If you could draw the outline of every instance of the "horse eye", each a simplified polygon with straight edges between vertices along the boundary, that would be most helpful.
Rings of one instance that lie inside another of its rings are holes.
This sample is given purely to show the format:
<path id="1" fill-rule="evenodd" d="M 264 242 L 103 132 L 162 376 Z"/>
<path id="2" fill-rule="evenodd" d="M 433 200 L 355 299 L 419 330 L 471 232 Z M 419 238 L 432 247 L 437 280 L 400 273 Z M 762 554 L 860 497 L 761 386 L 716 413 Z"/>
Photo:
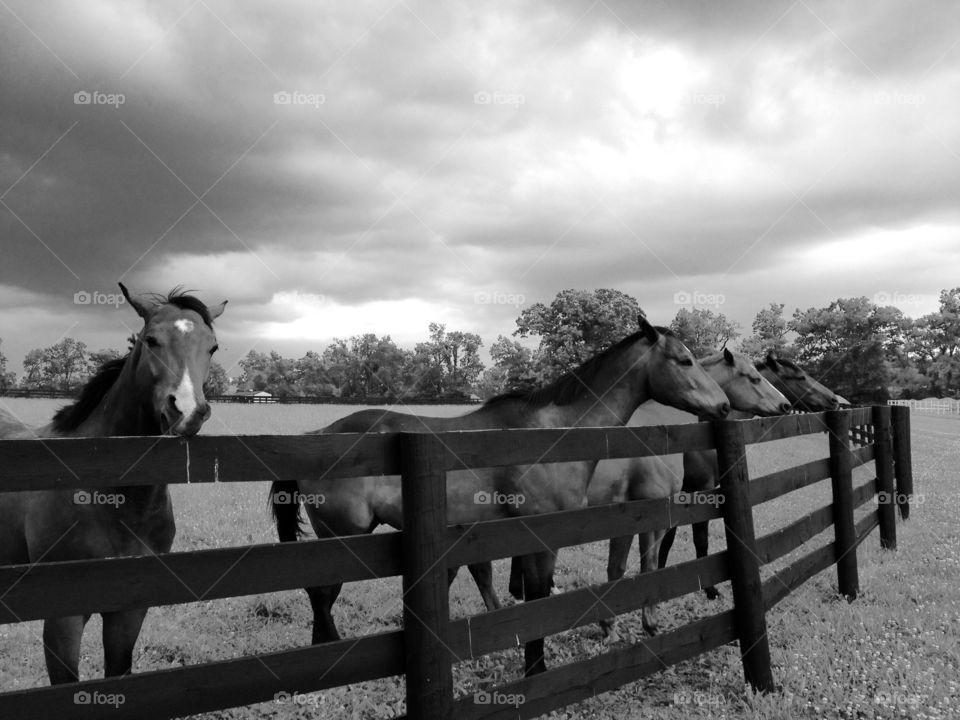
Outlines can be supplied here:
<path id="1" fill-rule="evenodd" d="M 212 350 L 209 351 L 211 355 L 215 353 L 219 348 L 219 346 L 220 345 L 216 344 L 210 349 Z"/>
<path id="2" fill-rule="evenodd" d="M 147 336 L 145 340 L 147 345 L 151 348 L 155 348 L 159 346 L 159 341 L 155 337 L 151 336 Z"/>
<path id="3" fill-rule="evenodd" d="M 689 357 L 685 357 L 683 358 L 682 358 L 678 361 L 680 365 L 685 366 L 692 366 L 693 364 L 693 359 Z"/>

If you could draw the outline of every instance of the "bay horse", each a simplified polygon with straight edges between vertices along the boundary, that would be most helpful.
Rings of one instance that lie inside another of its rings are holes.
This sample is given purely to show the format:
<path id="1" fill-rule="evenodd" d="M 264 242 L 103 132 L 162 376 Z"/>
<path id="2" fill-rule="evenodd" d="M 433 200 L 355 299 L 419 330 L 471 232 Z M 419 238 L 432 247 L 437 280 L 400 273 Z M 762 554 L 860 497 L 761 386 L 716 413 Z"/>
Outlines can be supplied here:
<path id="1" fill-rule="evenodd" d="M 588 489 L 588 504 L 592 506 L 636 500 L 660 499 L 672 496 L 680 492 L 683 474 L 680 454 L 665 456 L 654 456 L 599 461 Z M 724 392 L 730 402 L 731 412 L 742 411 L 765 416 L 781 415 L 789 411 L 790 405 L 786 397 L 765 380 L 746 356 L 725 349 L 700 360 L 702 367 Z M 623 536 L 610 539 L 607 572 L 608 581 L 618 580 L 625 574 L 632 536 Z M 642 574 L 657 569 L 658 548 L 666 530 L 638 533 Z M 632 419 L 631 426 L 670 424 L 672 419 L 664 419 L 657 408 L 648 403 L 637 410 Z M 645 606 L 642 611 L 643 628 L 651 635 L 658 634 L 658 624 L 655 606 Z M 520 598 L 522 580 L 518 560 L 514 558 L 511 568 L 510 593 Z M 611 643 L 616 640 L 613 619 L 605 619 L 599 624 Z"/>
<path id="2" fill-rule="evenodd" d="M 813 378 L 795 363 L 785 359 L 778 359 L 771 351 L 756 367 L 763 377 L 787 397 L 793 409 L 814 412 L 834 410 L 840 407 L 840 397 Z M 685 453 L 683 457 L 683 491 L 688 493 L 712 491 L 718 485 L 719 473 L 715 450 Z M 691 529 L 697 558 L 707 557 L 709 545 L 708 521 L 691 524 Z M 660 545 L 659 556 L 659 567 L 665 567 L 678 528 L 674 527 L 668 531 Z M 727 419 L 748 419 L 759 413 L 752 413 L 735 408 Z M 721 597 L 719 591 L 712 585 L 703 589 L 709 600 Z"/>
<path id="3" fill-rule="evenodd" d="M 178 289 L 167 295 L 132 295 L 120 284 L 124 297 L 145 323 L 128 355 L 106 363 L 82 389 L 76 401 L 58 411 L 50 424 L 34 431 L 24 427 L 20 437 L 96 437 L 168 434 L 194 436 L 211 413 L 202 389 L 216 345 L 213 322 L 222 313 L 226 302 L 211 307 Z M 169 552 L 176 531 L 167 485 L 107 487 L 100 490 L 49 490 L 0 493 L 0 565 L 142 555 Z M 90 615 L 45 619 L 42 639 L 50 684 L 77 682 L 82 633 Z M 146 608 L 103 613 L 104 676 L 122 675 L 131 672 L 133 650 L 146 613 Z"/>
<path id="4" fill-rule="evenodd" d="M 650 398 L 685 410 L 714 417 L 725 417 L 730 405 L 719 386 L 706 374 L 683 343 L 667 329 L 651 326 L 642 315 L 639 330 L 550 384 L 532 392 L 512 392 L 492 398 L 477 410 L 455 418 L 419 418 L 383 410 L 364 410 L 337 421 L 315 433 L 475 430 L 480 429 L 624 426 L 636 408 Z M 582 508 L 596 461 L 452 471 L 447 474 L 447 522 L 456 524 Z M 287 497 L 323 497 L 323 502 L 303 505 L 317 537 L 371 533 L 379 524 L 402 527 L 402 501 L 399 476 L 343 479 L 309 478 L 274 482 L 271 491 L 271 505 L 281 542 L 294 541 L 301 537 L 300 504 L 285 502 Z M 313 643 L 340 639 L 330 611 L 343 585 L 306 588 L 314 612 Z M 525 600 L 548 596 L 555 563 L 555 551 L 547 550 L 523 558 Z M 525 643 L 525 673 L 545 671 L 543 638 Z M 512 503 L 477 502 L 478 493 L 517 499 Z"/>

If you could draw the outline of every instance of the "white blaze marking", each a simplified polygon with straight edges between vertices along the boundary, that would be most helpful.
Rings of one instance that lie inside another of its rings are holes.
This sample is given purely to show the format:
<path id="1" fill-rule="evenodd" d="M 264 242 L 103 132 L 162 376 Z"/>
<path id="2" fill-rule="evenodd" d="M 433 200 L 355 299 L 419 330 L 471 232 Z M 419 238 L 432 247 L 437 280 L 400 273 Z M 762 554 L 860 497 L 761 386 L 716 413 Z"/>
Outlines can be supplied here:
<path id="1" fill-rule="evenodd" d="M 194 387 L 190 378 L 189 371 L 185 368 L 181 381 L 174 394 L 176 407 L 182 414 L 184 418 L 191 418 L 196 409 L 196 402 L 194 394 Z"/>
<path id="2" fill-rule="evenodd" d="M 185 334 L 193 330 L 194 324 L 191 320 L 182 318 L 175 321 L 174 325 L 181 333 Z"/>

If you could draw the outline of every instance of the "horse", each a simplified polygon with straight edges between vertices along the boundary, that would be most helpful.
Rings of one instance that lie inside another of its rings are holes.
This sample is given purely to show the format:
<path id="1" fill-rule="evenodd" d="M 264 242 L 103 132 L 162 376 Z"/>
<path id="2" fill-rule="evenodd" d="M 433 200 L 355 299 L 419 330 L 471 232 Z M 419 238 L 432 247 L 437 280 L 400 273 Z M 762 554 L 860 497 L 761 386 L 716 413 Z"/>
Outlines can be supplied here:
<path id="1" fill-rule="evenodd" d="M 588 505 L 593 506 L 635 500 L 659 499 L 675 495 L 681 490 L 682 470 L 679 454 L 599 461 L 588 489 Z M 708 375 L 716 381 L 728 398 L 732 412 L 741 411 L 767 416 L 782 415 L 790 410 L 787 398 L 763 378 L 746 356 L 725 349 L 699 361 Z M 625 574 L 632 536 L 624 536 L 610 539 L 607 572 L 608 581 L 618 580 Z M 657 550 L 665 530 L 638 534 L 641 557 L 641 574 L 656 569 Z M 648 403 L 640 408 L 633 417 L 632 425 L 664 425 L 664 419 L 659 409 Z M 645 606 L 642 611 L 643 627 L 651 636 L 659 632 L 655 606 Z M 519 564 L 515 557 L 511 569 L 510 592 L 517 598 L 522 591 Z M 610 642 L 616 641 L 613 619 L 604 619 L 599 625 Z M 667 418 L 668 423 L 677 419 Z M 687 416 L 680 421 L 689 421 Z"/>
<path id="2" fill-rule="evenodd" d="M 315 433 L 475 430 L 480 429 L 624 426 L 638 405 L 651 398 L 688 411 L 723 418 L 730 408 L 726 396 L 695 360 L 683 343 L 666 328 L 653 327 L 641 314 L 640 329 L 545 387 L 529 392 L 510 392 L 490 399 L 477 410 L 455 418 L 421 418 L 380 410 L 364 410 L 339 420 Z M 447 474 L 447 519 L 451 525 L 579 508 L 583 505 L 596 461 L 562 463 L 453 471 Z M 310 522 L 318 537 L 370 533 L 380 524 L 402 528 L 402 498 L 398 476 L 342 479 L 308 478 L 274 482 L 270 492 L 271 506 L 281 542 L 295 541 L 302 535 L 301 504 L 286 502 L 288 497 L 323 498 L 323 502 L 303 503 Z M 340 639 L 330 611 L 343 585 L 306 588 L 314 614 L 313 643 Z M 548 595 L 555 563 L 555 551 L 547 550 L 523 558 L 525 600 L 533 600 Z M 542 638 L 525 643 L 525 671 L 527 675 L 546 670 Z M 478 497 L 505 497 L 514 502 L 492 503 L 478 501 Z"/>
<path id="3" fill-rule="evenodd" d="M 792 408 L 809 412 L 818 412 L 838 409 L 841 404 L 841 398 L 817 381 L 792 361 L 776 358 L 771 351 L 756 367 L 762 376 L 789 399 Z M 684 453 L 682 491 L 689 493 L 711 491 L 718 485 L 719 473 L 715 450 Z M 692 523 L 692 534 L 697 558 L 707 557 L 709 544 L 708 521 Z M 659 567 L 665 567 L 675 536 L 677 527 L 668 530 L 660 545 L 659 556 Z M 734 408 L 727 419 L 750 419 L 755 413 Z M 703 588 L 706 595 L 710 600 L 718 599 L 721 595 L 713 585 Z"/>
<path id="4" fill-rule="evenodd" d="M 50 424 L 34 431 L 24 426 L 18 437 L 96 437 L 167 434 L 185 436 L 195 435 L 211 413 L 202 389 L 217 345 L 212 322 L 222 314 L 226 302 L 210 307 L 178 288 L 167 295 L 131 295 L 121 282 L 123 296 L 145 323 L 128 355 L 105 363 L 81 390 L 75 402 L 58 410 Z M 131 556 L 169 552 L 176 531 L 167 485 L 147 485 L 74 491 L 49 490 L 0 493 L 0 565 Z M 77 682 L 81 639 L 89 615 L 45 619 L 42 638 L 50 684 Z M 104 676 L 124 675 L 131 671 L 133 649 L 146 614 L 146 608 L 103 613 Z"/>

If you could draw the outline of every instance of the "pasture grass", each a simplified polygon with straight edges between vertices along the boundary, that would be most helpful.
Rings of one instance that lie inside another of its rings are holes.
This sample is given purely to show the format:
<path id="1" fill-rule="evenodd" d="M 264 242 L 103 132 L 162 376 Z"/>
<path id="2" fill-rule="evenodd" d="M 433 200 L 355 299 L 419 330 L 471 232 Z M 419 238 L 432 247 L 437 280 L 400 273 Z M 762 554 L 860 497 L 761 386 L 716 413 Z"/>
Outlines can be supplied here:
<path id="1" fill-rule="evenodd" d="M 960 718 L 960 606 L 956 597 L 960 575 L 960 534 L 956 522 L 960 493 L 956 468 L 960 459 L 960 426 L 955 419 L 913 415 L 913 446 L 916 501 L 909 522 L 898 522 L 898 551 L 881 551 L 876 530 L 858 549 L 861 595 L 851 604 L 837 596 L 835 569 L 826 570 L 789 596 L 766 615 L 777 693 L 753 695 L 745 685 L 737 646 L 726 646 L 642 680 L 551 714 L 552 718 L 661 718 L 665 720 L 701 718 Z M 298 590 L 151 609 L 135 654 L 136 671 L 166 668 L 302 646 L 309 642 L 311 616 L 305 594 Z M 175 551 L 275 541 L 275 532 L 266 511 L 266 483 L 172 486 L 178 529 Z M 403 678 L 391 678 L 307 695 L 308 705 L 268 703 L 204 714 L 203 718 L 389 718 L 403 712 Z M 296 433 L 320 427 L 353 409 L 340 406 L 261 406 L 217 405 L 204 431 L 213 434 Z M 335 618 L 344 637 L 398 628 L 402 624 L 399 577 L 346 585 L 335 608 Z M 46 684 L 38 622 L 0 626 L 0 686 L 4 691 Z M 521 675 L 523 650 L 511 649 L 455 666 L 457 695 L 469 695 Z M 825 435 L 751 446 L 747 460 L 753 477 L 827 454 Z M 605 582 L 607 543 L 593 543 L 559 552 L 556 583 L 563 591 Z M 828 481 L 754 508 L 758 537 L 831 500 Z M 597 626 L 583 626 L 547 639 L 547 659 L 551 667 L 607 651 Z M 665 630 L 731 607 L 729 583 L 723 583 L 721 600 L 709 601 L 700 592 L 665 603 L 660 608 L 660 623 Z M 451 589 L 451 615 L 462 618 L 484 609 L 469 574 L 463 570 Z M 85 634 L 81 675 L 87 679 L 102 673 L 99 620 L 93 618 Z M 25 407 L 7 407 L 28 422 L 45 423 L 59 401 L 5 401 Z M 643 641 L 639 611 L 619 617 L 621 643 Z M 670 563 L 694 557 L 688 528 L 679 529 Z M 507 603 L 508 561 L 495 562 L 495 587 Z M 832 538 L 829 530 L 773 566 L 773 570 Z M 721 523 L 711 523 L 711 550 L 725 547 Z M 419 411 L 440 415 L 460 414 L 464 408 L 430 407 Z M 629 574 L 639 568 L 634 545 Z"/>

